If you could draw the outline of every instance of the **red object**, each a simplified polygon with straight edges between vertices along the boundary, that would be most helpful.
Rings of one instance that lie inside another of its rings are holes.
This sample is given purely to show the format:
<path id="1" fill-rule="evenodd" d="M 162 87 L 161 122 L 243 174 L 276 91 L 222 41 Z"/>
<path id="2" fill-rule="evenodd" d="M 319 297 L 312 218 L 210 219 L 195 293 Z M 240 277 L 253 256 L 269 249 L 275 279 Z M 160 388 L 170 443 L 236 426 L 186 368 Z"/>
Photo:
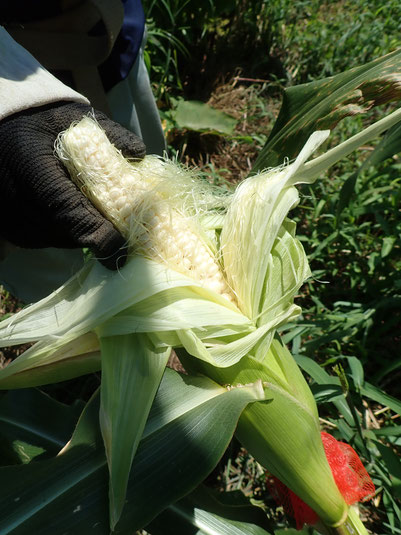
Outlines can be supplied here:
<path id="1" fill-rule="evenodd" d="M 296 522 L 296 526 L 298 530 L 302 529 L 303 525 L 306 524 L 312 525 L 316 523 L 318 519 L 318 515 L 302 500 L 279 480 L 273 476 L 269 476 L 267 482 L 271 493 L 278 505 L 283 506 L 284 512 L 289 516 L 293 517 Z"/>
<path id="2" fill-rule="evenodd" d="M 354 449 L 346 443 L 340 442 L 327 433 L 322 432 L 321 436 L 326 456 L 335 480 L 337 486 L 348 505 L 351 505 L 357 502 L 371 499 L 374 495 L 375 491 L 375 487 L 370 477 Z M 317 514 L 306 504 L 280 481 L 272 475 L 268 480 L 268 484 L 275 499 L 282 506 L 287 514 L 295 518 L 297 529 L 302 529 L 304 524 L 313 524 L 317 522 L 318 518 Z"/>

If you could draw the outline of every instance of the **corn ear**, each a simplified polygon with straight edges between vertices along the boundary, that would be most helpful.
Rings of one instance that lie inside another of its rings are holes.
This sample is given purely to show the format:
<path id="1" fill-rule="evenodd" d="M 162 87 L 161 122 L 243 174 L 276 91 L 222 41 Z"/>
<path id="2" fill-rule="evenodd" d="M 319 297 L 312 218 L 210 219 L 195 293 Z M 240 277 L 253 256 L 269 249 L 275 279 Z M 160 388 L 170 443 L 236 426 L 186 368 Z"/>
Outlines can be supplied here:
<path id="1" fill-rule="evenodd" d="M 248 354 L 238 364 L 228 368 L 217 368 L 194 360 L 182 353 L 180 355 L 185 367 L 194 372 L 208 376 L 220 384 L 233 388 L 252 383 L 257 379 L 261 380 L 269 402 L 253 404 L 245 409 L 240 418 L 236 434 L 243 445 L 260 463 L 315 510 L 323 522 L 331 526 L 341 525 L 346 520 L 348 507 L 336 485 L 326 458 L 320 435 L 320 427 L 317 409 L 313 396 L 303 376 L 293 358 L 280 340 L 275 339 L 261 361 Z"/>
<path id="2" fill-rule="evenodd" d="M 209 193 L 209 188 L 203 188 L 200 182 L 187 181 L 188 176 L 179 172 L 179 167 L 156 157 L 147 157 L 133 166 L 122 155 L 108 140 L 106 135 L 92 119 L 86 117 L 63 134 L 58 145 L 57 152 L 69 171 L 72 178 L 104 216 L 111 220 L 116 227 L 127 239 L 129 247 L 137 253 L 149 258 L 163 262 L 198 281 L 205 287 L 221 294 L 229 300 L 234 301 L 234 296 L 226 282 L 220 265 L 210 242 L 197 221 L 202 212 L 216 205 L 216 201 Z"/>
<path id="3" fill-rule="evenodd" d="M 309 389 L 291 356 L 279 341 L 273 339 L 276 329 L 300 313 L 300 308 L 292 302 L 298 290 L 310 273 L 305 253 L 295 234 L 295 224 L 287 218 L 288 211 L 298 203 L 297 183 L 314 180 L 312 176 L 305 178 L 306 160 L 328 136 L 328 131 L 313 133 L 295 162 L 248 179 L 231 195 L 220 194 L 171 162 L 149 157 L 140 162 L 127 162 L 88 117 L 61 136 L 58 153 L 79 187 L 126 237 L 132 255 L 122 273 L 110 273 L 99 265 L 91 264 L 53 295 L 0 325 L 0 340 L 3 345 L 31 340 L 51 341 L 54 353 L 63 351 L 74 339 L 95 331 L 101 339 L 145 333 L 155 351 L 165 354 L 171 346 L 184 347 L 191 355 L 185 363 L 188 370 L 201 371 L 230 389 L 261 380 L 271 403 L 259 402 L 246 409 L 240 421 L 238 433 L 250 452 L 316 511 L 326 524 L 336 526 L 345 521 L 348 509 L 335 484 L 326 460 L 320 438 L 316 407 Z M 122 492 L 112 512 L 114 524 L 121 510 Z M 106 449 L 111 445 L 106 418 L 103 425 Z M 32 351 L 29 366 L 36 357 L 39 365 L 44 358 L 43 353 Z M 136 436 L 128 450 L 135 451 Z"/>

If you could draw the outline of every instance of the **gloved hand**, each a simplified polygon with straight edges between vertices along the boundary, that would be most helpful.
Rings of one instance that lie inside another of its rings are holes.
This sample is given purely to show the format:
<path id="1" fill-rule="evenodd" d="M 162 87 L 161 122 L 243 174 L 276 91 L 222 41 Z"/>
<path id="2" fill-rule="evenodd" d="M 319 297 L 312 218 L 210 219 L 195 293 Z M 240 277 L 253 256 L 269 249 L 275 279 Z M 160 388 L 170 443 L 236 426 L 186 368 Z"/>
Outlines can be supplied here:
<path id="1" fill-rule="evenodd" d="M 122 266 L 126 258 L 125 240 L 110 222 L 104 218 L 72 182 L 62 164 L 54 154 L 54 143 L 59 133 L 67 129 L 73 121 L 77 121 L 93 110 L 89 105 L 70 102 L 57 102 L 52 104 L 23 111 L 6 118 L 0 122 L 0 197 L 1 201 L 0 218 L 0 236 L 18 246 L 28 248 L 43 248 L 48 247 L 75 248 L 88 247 L 101 263 L 111 270 Z M 96 118 L 112 142 L 125 156 L 140 159 L 144 157 L 146 149 L 142 141 L 136 135 L 109 119 L 102 112 L 95 112 Z"/>

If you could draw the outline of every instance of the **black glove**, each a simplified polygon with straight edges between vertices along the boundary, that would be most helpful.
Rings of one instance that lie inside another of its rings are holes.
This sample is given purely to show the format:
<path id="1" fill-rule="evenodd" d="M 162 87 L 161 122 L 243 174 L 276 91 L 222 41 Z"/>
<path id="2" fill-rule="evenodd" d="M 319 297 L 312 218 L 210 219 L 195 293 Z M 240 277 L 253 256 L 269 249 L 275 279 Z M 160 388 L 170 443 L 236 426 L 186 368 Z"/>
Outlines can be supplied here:
<path id="1" fill-rule="evenodd" d="M 54 154 L 54 143 L 59 133 L 67 129 L 73 121 L 77 121 L 92 111 L 91 107 L 82 103 L 58 102 L 51 105 L 29 109 L 8 117 L 0 122 L 0 197 L 1 201 L 0 216 L 1 220 L 0 235 L 10 242 L 20 247 L 31 248 L 59 247 L 64 248 L 88 247 L 108 269 L 115 269 L 124 264 L 126 257 L 125 240 L 110 222 L 103 217 L 71 181 L 64 167 Z M 108 118 L 102 112 L 95 112 L 96 119 L 105 131 L 109 139 L 125 156 L 140 159 L 144 157 L 146 148 L 140 138 Z"/>

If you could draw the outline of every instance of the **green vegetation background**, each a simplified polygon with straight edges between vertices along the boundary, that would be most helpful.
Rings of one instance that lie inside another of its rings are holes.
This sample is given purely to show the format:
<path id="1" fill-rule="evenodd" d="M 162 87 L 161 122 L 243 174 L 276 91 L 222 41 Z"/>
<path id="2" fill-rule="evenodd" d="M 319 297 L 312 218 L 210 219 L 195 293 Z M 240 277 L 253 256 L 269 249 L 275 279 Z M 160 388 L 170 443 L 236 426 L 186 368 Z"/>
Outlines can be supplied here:
<path id="1" fill-rule="evenodd" d="M 301 320 L 285 330 L 285 339 L 308 375 L 322 415 L 322 425 L 338 438 L 351 443 L 363 459 L 377 487 L 376 499 L 364 506 L 368 527 L 375 533 L 401 533 L 401 423 L 400 418 L 401 328 L 401 163 L 398 153 L 375 167 L 361 165 L 374 148 L 371 144 L 339 164 L 315 184 L 301 189 L 301 203 L 292 214 L 298 222 L 298 233 L 310 260 L 313 277 L 303 289 L 298 301 L 303 308 Z M 262 0 L 233 2 L 214 0 L 207 2 L 164 0 L 164 2 L 144 1 L 149 31 L 147 62 L 162 115 L 174 106 L 177 98 L 202 100 L 236 118 L 239 124 L 231 138 L 195 133 L 174 124 L 169 132 L 170 151 L 186 162 L 203 168 L 216 183 L 230 185 L 248 174 L 258 150 L 263 146 L 280 105 L 282 90 L 289 86 L 323 78 L 365 63 L 400 47 L 401 4 L 393 0 L 315 1 Z M 253 498 L 266 502 L 264 475 L 246 453 L 233 445 L 216 474 L 217 484 L 224 490 L 242 489 Z M 390 111 L 388 106 L 360 117 L 345 119 L 330 138 L 333 145 L 357 132 L 373 118 Z M 338 401 L 344 394 L 352 419 Z"/>

